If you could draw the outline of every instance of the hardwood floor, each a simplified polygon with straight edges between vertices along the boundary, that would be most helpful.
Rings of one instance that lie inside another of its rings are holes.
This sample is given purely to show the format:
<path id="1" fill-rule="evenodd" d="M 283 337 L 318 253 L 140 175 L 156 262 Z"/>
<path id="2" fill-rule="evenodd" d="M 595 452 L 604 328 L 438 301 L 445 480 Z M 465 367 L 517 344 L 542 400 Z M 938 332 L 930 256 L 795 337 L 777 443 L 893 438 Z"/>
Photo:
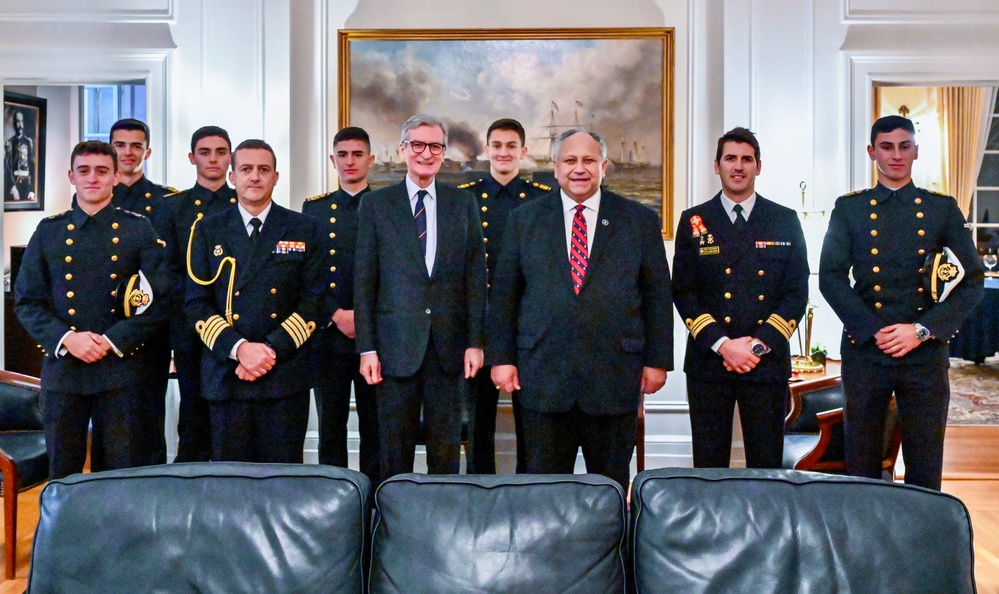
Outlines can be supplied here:
<path id="1" fill-rule="evenodd" d="M 972 519 L 974 533 L 975 571 L 978 590 L 981 594 L 999 594 L 999 427 L 967 426 L 948 427 L 946 440 L 943 491 L 961 499 L 969 509 Z M 38 500 L 42 486 L 19 494 L 16 580 L 0 582 L 0 594 L 22 594 L 27 586 L 33 532 L 38 520 Z"/>

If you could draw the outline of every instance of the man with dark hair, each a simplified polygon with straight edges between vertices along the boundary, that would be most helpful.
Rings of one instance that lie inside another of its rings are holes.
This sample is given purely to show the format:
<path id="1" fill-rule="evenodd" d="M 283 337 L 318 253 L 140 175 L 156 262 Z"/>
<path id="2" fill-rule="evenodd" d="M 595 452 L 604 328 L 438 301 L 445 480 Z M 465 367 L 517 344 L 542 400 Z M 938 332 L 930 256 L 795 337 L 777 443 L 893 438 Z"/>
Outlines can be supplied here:
<path id="1" fill-rule="evenodd" d="M 488 281 L 491 286 L 495 260 L 501 250 L 504 226 L 510 211 L 550 191 L 551 187 L 536 182 L 530 183 L 519 177 L 521 161 L 527 153 L 525 129 L 516 119 L 504 118 L 493 122 L 487 130 L 486 151 L 491 165 L 488 177 L 458 187 L 474 192 L 478 202 L 483 235 L 486 240 L 486 258 Z M 495 452 L 496 417 L 499 392 L 489 378 L 490 369 L 487 365 L 469 384 L 469 449 L 467 461 L 467 473 L 496 474 Z M 524 448 L 519 393 L 513 392 L 512 398 L 517 446 L 516 463 L 517 472 L 524 472 Z"/>
<path id="2" fill-rule="evenodd" d="M 636 438 L 636 422 L 642 395 L 660 390 L 672 365 L 672 309 L 667 258 L 656 212 L 600 187 L 607 169 L 606 145 L 600 135 L 572 128 L 557 137 L 553 166 L 560 188 L 512 212 L 506 226 L 502 251 L 493 278 L 489 309 L 489 360 L 493 384 L 506 391 L 521 390 L 527 473 L 572 473 L 581 447 L 588 472 L 609 476 L 627 489 Z"/>
<path id="3" fill-rule="evenodd" d="M 820 291 L 844 324 L 841 347 L 843 384 L 845 395 L 845 445 L 846 469 L 849 474 L 877 478 L 882 475 L 883 435 L 890 398 L 896 396 L 905 460 L 905 483 L 938 490 L 941 484 L 944 435 L 949 405 L 949 340 L 983 295 L 983 270 L 964 219 L 954 198 L 915 187 L 912 181 L 912 166 L 919 153 L 912 121 L 899 116 L 885 116 L 874 122 L 867 152 L 879 171 L 876 187 L 843 196 L 836 201 L 822 249 L 819 274 Z"/>
<path id="4" fill-rule="evenodd" d="M 328 311 L 333 312 L 331 320 L 317 328 L 318 334 L 312 339 L 314 363 L 313 385 L 319 419 L 319 463 L 348 467 L 347 430 L 352 385 L 354 391 L 360 437 L 359 469 L 377 486 L 379 482 L 378 426 L 375 388 L 367 383 L 359 372 L 360 358 L 356 351 L 354 315 L 354 269 L 358 206 L 362 197 L 369 192 L 368 173 L 374 161 L 367 132 L 359 127 L 347 127 L 336 133 L 333 142 L 334 151 L 330 158 L 339 175 L 339 189 L 334 192 L 309 198 L 303 204 L 303 213 L 314 218 L 328 237 L 326 248 L 329 255 L 331 275 L 326 294 Z"/>
<path id="5" fill-rule="evenodd" d="M 673 268 L 673 299 L 689 330 L 684 368 L 686 376 L 695 467 L 729 467 L 734 407 L 738 403 L 748 468 L 780 468 L 782 464 L 784 422 L 788 379 L 791 373 L 789 340 L 806 307 L 809 275 L 806 246 L 796 212 L 768 200 L 755 192 L 755 180 L 761 169 L 759 144 L 754 134 L 741 126 L 726 133 L 718 141 L 714 167 L 723 189 L 710 200 L 685 211 L 679 219 Z"/>
<path id="6" fill-rule="evenodd" d="M 196 183 L 192 188 L 165 196 L 164 223 L 167 230 L 165 238 L 170 248 L 172 277 L 177 287 L 183 287 L 187 276 L 187 258 L 192 226 L 197 220 L 227 209 L 235 208 L 236 193 L 226 182 L 226 175 L 231 163 L 231 143 L 227 131 L 217 126 L 205 126 L 195 131 L 192 136 L 189 160 L 196 168 Z M 185 317 L 183 291 L 178 291 L 179 295 L 174 300 L 170 331 L 180 395 L 176 462 L 208 461 L 211 453 L 211 440 L 208 404 L 201 396 L 200 375 L 202 346 L 199 337 Z"/>
<path id="7" fill-rule="evenodd" d="M 227 208 L 202 220 L 196 227 L 191 246 L 191 267 L 185 304 L 189 318 L 205 346 L 202 358 L 202 395 L 209 403 L 213 461 L 302 462 L 309 410 L 310 371 L 308 349 L 302 349 L 317 326 L 327 321 L 323 300 L 325 258 L 321 234 L 312 219 L 272 203 L 272 194 L 279 177 L 273 150 L 265 141 L 254 139 L 243 141 L 232 154 L 232 171 L 229 175 L 237 194 L 237 208 Z"/>
<path id="8" fill-rule="evenodd" d="M 148 426 L 146 405 L 135 393 L 135 387 L 148 380 L 147 359 L 138 354 L 168 314 L 170 297 L 165 248 L 147 219 L 111 205 L 113 187 L 117 180 L 115 150 L 107 143 L 90 141 L 77 144 L 72 153 L 69 180 L 76 188 L 77 202 L 71 210 L 46 218 L 38 225 L 25 253 L 15 287 L 15 310 L 20 321 L 44 351 L 41 406 L 52 479 L 82 471 L 87 453 L 88 423 L 93 427 L 92 471 L 98 471 L 147 464 L 141 436 Z"/>
<path id="9" fill-rule="evenodd" d="M 151 221 L 159 237 L 169 244 L 171 240 L 166 222 L 164 196 L 177 190 L 150 182 L 144 175 L 143 166 L 152 153 L 149 147 L 150 133 L 148 126 L 140 120 L 130 118 L 117 121 L 111 128 L 108 140 L 117 153 L 120 182 L 115 186 L 112 201 L 114 206 L 145 216 Z M 171 356 L 169 327 L 163 326 L 148 342 L 142 356 L 148 358 L 147 377 L 136 389 L 145 396 L 149 412 L 147 418 L 150 424 L 145 433 L 147 464 L 161 464 L 166 462 L 166 445 L 164 432 L 165 418 L 165 401 Z"/>
<path id="10" fill-rule="evenodd" d="M 464 190 L 438 183 L 434 179 L 443 164 L 448 135 L 446 125 L 437 118 L 417 114 L 404 123 L 399 148 L 407 163 L 407 176 L 401 183 L 367 194 L 359 207 L 357 253 L 355 272 L 355 325 L 361 372 L 368 384 L 376 384 L 382 476 L 412 471 L 421 406 L 426 429 L 427 468 L 432 474 L 453 474 L 459 472 L 462 377 L 472 378 L 483 365 L 483 323 L 487 287 L 482 231 L 474 196 Z"/>

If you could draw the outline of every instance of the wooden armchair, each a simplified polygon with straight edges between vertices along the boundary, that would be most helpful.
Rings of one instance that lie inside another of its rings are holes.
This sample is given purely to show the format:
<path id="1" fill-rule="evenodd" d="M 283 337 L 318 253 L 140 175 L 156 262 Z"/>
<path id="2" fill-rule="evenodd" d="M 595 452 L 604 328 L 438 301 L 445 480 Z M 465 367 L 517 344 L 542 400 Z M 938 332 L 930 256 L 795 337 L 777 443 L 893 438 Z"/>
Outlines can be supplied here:
<path id="1" fill-rule="evenodd" d="M 790 390 L 790 409 L 785 420 L 785 429 L 783 463 L 784 468 L 841 474 L 845 472 L 844 431 L 843 432 L 845 398 L 840 377 L 831 377 L 810 384 L 805 387 L 792 386 Z M 882 465 L 884 479 L 894 481 L 894 469 L 901 443 L 901 430 L 897 420 L 897 407 L 893 396 L 887 413 Z"/>
<path id="2" fill-rule="evenodd" d="M 19 492 L 36 486 L 48 480 L 49 468 L 40 407 L 40 383 L 38 379 L 0 369 L 0 472 L 2 479 L 0 490 L 4 505 L 5 538 L 4 542 L 5 558 L 5 580 L 15 578 L 17 501 Z"/>

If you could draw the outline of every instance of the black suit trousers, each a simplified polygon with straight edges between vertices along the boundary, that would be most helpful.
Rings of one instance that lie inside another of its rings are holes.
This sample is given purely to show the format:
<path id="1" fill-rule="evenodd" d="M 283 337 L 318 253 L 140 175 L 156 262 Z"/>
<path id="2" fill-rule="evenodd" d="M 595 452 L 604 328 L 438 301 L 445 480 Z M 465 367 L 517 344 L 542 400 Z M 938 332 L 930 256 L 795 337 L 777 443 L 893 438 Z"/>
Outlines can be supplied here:
<path id="1" fill-rule="evenodd" d="M 201 397 L 201 358 L 204 351 L 200 340 L 196 343 L 174 350 L 174 362 L 176 367 L 180 397 L 178 420 L 178 447 L 175 462 L 191 462 L 208 461 L 211 457 L 211 428 L 208 402 Z"/>
<path id="2" fill-rule="evenodd" d="M 730 465 L 734 408 L 738 404 L 745 449 L 747 468 L 782 468 L 783 432 L 788 392 L 787 382 L 753 382 L 736 380 L 717 382 L 709 382 L 688 377 L 687 386 L 692 434 L 693 460 L 695 468 L 726 468 Z"/>
<path id="3" fill-rule="evenodd" d="M 522 412 L 526 447 L 526 472 L 532 474 L 573 474 L 578 448 L 582 450 L 587 472 L 606 476 L 618 482 L 627 493 L 630 477 L 630 465 L 636 442 L 637 411 L 618 415 L 591 415 L 582 411 L 577 404 L 566 413 L 544 413 L 524 408 Z"/>
<path id="4" fill-rule="evenodd" d="M 846 468 L 848 474 L 873 478 L 881 478 L 886 415 L 891 397 L 895 393 L 905 461 L 905 483 L 940 490 L 942 474 L 944 437 L 950 397 L 948 350 L 940 347 L 938 353 L 927 362 L 918 364 L 880 365 L 862 358 L 852 359 L 845 352 L 842 368 L 843 384 L 846 401 L 845 410 L 845 446 Z"/>
<path id="5" fill-rule="evenodd" d="M 308 390 L 276 398 L 209 401 L 212 441 L 212 460 L 279 463 L 302 463 L 305 436 L 307 431 L 310 394 Z"/>
<path id="6" fill-rule="evenodd" d="M 373 488 L 379 484 L 380 471 L 377 406 L 374 386 L 368 385 L 359 371 L 359 355 L 346 353 L 326 353 L 322 359 L 322 367 L 316 366 L 317 376 L 314 387 L 319 423 L 319 463 L 348 468 L 347 431 L 352 384 L 354 389 L 360 436 L 360 454 L 359 469 L 371 480 Z"/>
<path id="7" fill-rule="evenodd" d="M 490 379 L 492 366 L 484 366 L 469 382 L 469 426 L 470 430 L 467 473 L 472 474 L 496 474 L 495 439 L 498 402 L 500 393 Z M 516 473 L 525 473 L 524 453 L 525 449 L 519 392 L 513 392 L 512 397 L 516 442 Z"/>
<path id="8" fill-rule="evenodd" d="M 460 467 L 461 416 L 464 380 L 461 374 L 449 374 L 442 368 L 433 341 L 430 340 L 421 366 L 413 376 L 403 377 L 383 376 L 383 381 L 376 386 L 378 417 L 378 429 L 380 441 L 381 470 L 384 479 L 402 473 L 412 472 L 422 407 L 426 436 L 427 467 L 430 474 L 458 474 Z"/>

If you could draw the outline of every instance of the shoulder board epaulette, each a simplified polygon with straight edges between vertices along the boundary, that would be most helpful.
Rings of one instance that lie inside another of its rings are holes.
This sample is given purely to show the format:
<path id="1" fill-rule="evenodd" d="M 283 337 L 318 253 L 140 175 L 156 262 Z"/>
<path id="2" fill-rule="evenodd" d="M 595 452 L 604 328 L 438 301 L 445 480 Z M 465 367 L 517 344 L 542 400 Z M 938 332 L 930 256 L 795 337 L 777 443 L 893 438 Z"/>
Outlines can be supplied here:
<path id="1" fill-rule="evenodd" d="M 328 194 L 322 194 L 313 196 L 304 199 L 305 202 L 309 202 L 317 200 L 324 198 Z"/>
<path id="2" fill-rule="evenodd" d="M 164 188 L 171 194 L 175 194 L 179 192 L 176 188 L 168 186 L 161 186 Z"/>
<path id="3" fill-rule="evenodd" d="M 45 220 L 53 220 L 69 215 L 72 211 L 72 209 L 71 209 L 45 217 Z"/>
<path id="4" fill-rule="evenodd" d="M 478 180 L 476 181 L 475 181 L 459 185 L 458 188 L 462 189 L 466 189 L 473 186 L 477 183 L 483 180 Z"/>
<path id="5" fill-rule="evenodd" d="M 865 192 L 869 191 L 869 189 L 861 189 L 843 195 L 842 197 L 850 197 L 859 195 Z"/>
<path id="6" fill-rule="evenodd" d="M 180 195 L 187 193 L 190 190 L 187 189 L 183 190 L 173 190 L 173 191 L 169 193 L 164 195 L 164 198 L 174 197 Z"/>
<path id="7" fill-rule="evenodd" d="M 930 189 L 926 189 L 926 192 L 933 195 L 939 196 L 940 197 L 949 198 L 952 196 Z"/>
<path id="8" fill-rule="evenodd" d="M 145 215 L 139 214 L 132 211 L 126 210 L 119 207 L 117 207 L 117 210 L 124 214 L 130 215 L 136 218 L 146 218 Z"/>
<path id="9" fill-rule="evenodd" d="M 532 186 L 533 186 L 543 191 L 549 191 L 552 189 L 550 186 L 536 182 L 532 182 Z"/>

